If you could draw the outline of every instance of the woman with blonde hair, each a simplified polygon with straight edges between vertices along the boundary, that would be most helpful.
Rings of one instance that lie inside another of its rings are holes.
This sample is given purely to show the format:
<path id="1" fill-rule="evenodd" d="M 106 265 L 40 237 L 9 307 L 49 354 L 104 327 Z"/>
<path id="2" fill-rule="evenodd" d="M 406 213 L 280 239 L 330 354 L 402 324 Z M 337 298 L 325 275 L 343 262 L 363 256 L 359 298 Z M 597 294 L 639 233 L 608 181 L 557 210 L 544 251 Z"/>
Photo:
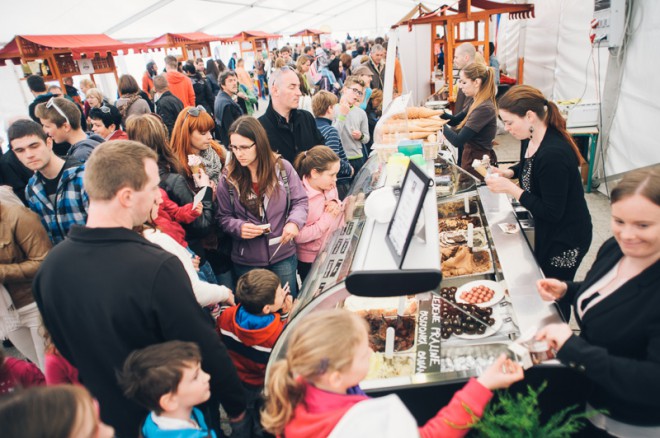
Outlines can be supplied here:
<path id="1" fill-rule="evenodd" d="M 85 116 L 89 118 L 89 111 L 93 108 L 99 108 L 107 103 L 103 94 L 98 88 L 91 88 L 86 92 L 85 107 Z M 91 121 L 87 123 L 91 125 Z"/>
<path id="2" fill-rule="evenodd" d="M 481 63 L 473 62 L 461 70 L 459 85 L 465 96 L 473 99 L 468 109 L 454 116 L 448 116 L 442 117 L 451 120 L 443 129 L 444 135 L 451 144 L 458 149 L 460 167 L 482 181 L 484 177 L 471 166 L 475 159 L 481 160 L 484 155 L 489 156 L 491 164 L 496 164 L 497 158 L 492 144 L 497 131 L 497 105 L 495 100 L 496 94 L 493 70 Z M 457 126 L 457 130 L 452 129 L 449 125 Z"/>
<path id="3" fill-rule="evenodd" d="M 522 368 L 502 355 L 476 379 L 472 379 L 453 397 L 448 406 L 442 409 L 422 427 L 418 427 L 415 420 L 396 394 L 370 400 L 358 386 L 368 374 L 372 352 L 369 345 L 367 322 L 357 314 L 344 310 L 334 309 L 315 312 L 303 318 L 293 331 L 287 345 L 286 357 L 278 361 L 270 368 L 266 386 L 266 404 L 262 416 L 262 424 L 268 432 L 289 438 L 367 436 L 390 437 L 461 437 L 467 434 L 475 418 L 480 418 L 495 389 L 504 388 L 523 378 Z"/>

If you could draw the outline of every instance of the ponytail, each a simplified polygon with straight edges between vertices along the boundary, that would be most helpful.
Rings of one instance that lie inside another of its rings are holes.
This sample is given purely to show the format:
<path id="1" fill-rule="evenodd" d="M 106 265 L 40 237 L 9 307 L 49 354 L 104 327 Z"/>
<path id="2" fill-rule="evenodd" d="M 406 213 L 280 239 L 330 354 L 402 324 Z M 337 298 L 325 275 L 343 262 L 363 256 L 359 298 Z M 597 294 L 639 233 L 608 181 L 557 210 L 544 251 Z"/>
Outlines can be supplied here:
<path id="1" fill-rule="evenodd" d="M 540 120 L 544 121 L 547 127 L 551 127 L 558 131 L 565 140 L 571 147 L 576 155 L 579 165 L 583 166 L 586 162 L 579 151 L 575 142 L 566 129 L 566 123 L 555 103 L 547 100 L 541 92 L 541 91 L 528 85 L 515 85 L 501 97 L 499 101 L 499 108 L 516 115 L 519 117 L 524 117 L 528 110 L 534 112 Z"/>
<path id="2" fill-rule="evenodd" d="M 469 108 L 467 115 L 457 127 L 459 129 L 463 128 L 474 109 L 483 103 L 489 100 L 492 102 L 497 111 L 497 103 L 495 99 L 496 95 L 496 88 L 494 78 L 494 70 L 484 64 L 473 62 L 473 63 L 464 68 L 462 71 L 467 78 L 472 80 L 481 79 L 481 86 L 472 103 Z"/>
<path id="3" fill-rule="evenodd" d="M 293 330 L 287 345 L 286 358 L 275 362 L 271 368 L 265 387 L 266 400 L 261 419 L 262 424 L 267 431 L 280 436 L 293 417 L 296 407 L 304 400 L 307 382 L 313 383 L 328 372 L 346 372 L 354 362 L 357 350 L 361 343 L 366 341 L 368 330 L 366 321 L 355 313 L 340 309 L 331 309 L 316 312 L 303 318 Z"/>
<path id="4" fill-rule="evenodd" d="M 285 427 L 292 418 L 296 407 L 303 399 L 305 394 L 305 386 L 302 380 L 296 380 L 290 370 L 286 359 L 276 362 L 271 368 L 269 379 L 266 386 L 266 403 L 261 413 L 261 422 L 267 432 L 276 435 L 282 435 Z"/>
<path id="5" fill-rule="evenodd" d="M 296 171 L 301 179 L 305 176 L 309 177 L 313 169 L 322 172 L 329 169 L 330 165 L 340 160 L 339 156 L 330 148 L 326 146 L 320 145 L 314 147 L 307 151 L 302 152 L 296 156 L 293 164 Z"/>

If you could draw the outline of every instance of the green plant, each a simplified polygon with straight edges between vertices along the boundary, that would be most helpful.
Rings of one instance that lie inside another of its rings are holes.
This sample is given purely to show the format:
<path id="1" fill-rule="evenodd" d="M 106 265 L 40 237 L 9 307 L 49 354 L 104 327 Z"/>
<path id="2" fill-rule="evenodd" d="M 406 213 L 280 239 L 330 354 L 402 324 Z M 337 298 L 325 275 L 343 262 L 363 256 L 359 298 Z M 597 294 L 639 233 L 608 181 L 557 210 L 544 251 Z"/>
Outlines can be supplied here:
<path id="1" fill-rule="evenodd" d="M 463 406 L 473 418 L 472 432 L 470 436 L 489 438 L 561 438 L 570 437 L 584 427 L 584 421 L 596 413 L 575 412 L 578 406 L 574 405 L 566 408 L 553 415 L 545 424 L 541 424 L 541 411 L 539 407 L 538 397 L 547 387 L 546 381 L 536 390 L 527 385 L 527 394 L 521 393 L 513 395 L 506 392 L 501 393 L 498 401 L 488 406 L 480 420 L 468 406 Z"/>

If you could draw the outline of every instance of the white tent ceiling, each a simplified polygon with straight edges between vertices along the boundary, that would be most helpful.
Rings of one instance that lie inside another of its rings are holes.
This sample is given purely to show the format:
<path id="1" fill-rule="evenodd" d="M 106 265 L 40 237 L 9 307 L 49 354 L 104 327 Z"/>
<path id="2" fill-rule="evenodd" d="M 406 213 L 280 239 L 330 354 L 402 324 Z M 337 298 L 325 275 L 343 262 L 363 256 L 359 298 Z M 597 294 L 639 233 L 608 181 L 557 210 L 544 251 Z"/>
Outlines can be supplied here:
<path id="1" fill-rule="evenodd" d="M 71 34 L 104 33 L 119 40 L 148 40 L 169 32 L 175 33 L 200 31 L 215 35 L 229 36 L 244 30 L 257 30 L 287 35 L 306 28 L 321 28 L 338 34 L 347 32 L 360 35 L 381 35 L 415 6 L 415 0 L 337 0 L 330 2 L 315 0 L 119 0 L 112 2 L 104 2 L 96 0 L 63 0 L 56 2 L 48 0 L 27 0 L 21 1 L 3 2 L 0 18 L 0 42 L 7 42 L 16 34 Z M 429 7 L 434 9 L 445 3 L 439 0 L 423 1 Z"/>

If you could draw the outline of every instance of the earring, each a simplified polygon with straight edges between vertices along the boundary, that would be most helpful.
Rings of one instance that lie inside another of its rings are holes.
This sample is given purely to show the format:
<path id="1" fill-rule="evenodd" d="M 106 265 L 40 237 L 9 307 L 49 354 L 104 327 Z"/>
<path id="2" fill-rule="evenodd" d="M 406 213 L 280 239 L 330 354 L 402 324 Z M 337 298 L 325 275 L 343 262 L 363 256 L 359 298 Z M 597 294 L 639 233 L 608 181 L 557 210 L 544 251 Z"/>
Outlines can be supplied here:
<path id="1" fill-rule="evenodd" d="M 533 137 L 534 127 L 530 125 L 529 129 L 530 135 L 530 140 Z"/>

